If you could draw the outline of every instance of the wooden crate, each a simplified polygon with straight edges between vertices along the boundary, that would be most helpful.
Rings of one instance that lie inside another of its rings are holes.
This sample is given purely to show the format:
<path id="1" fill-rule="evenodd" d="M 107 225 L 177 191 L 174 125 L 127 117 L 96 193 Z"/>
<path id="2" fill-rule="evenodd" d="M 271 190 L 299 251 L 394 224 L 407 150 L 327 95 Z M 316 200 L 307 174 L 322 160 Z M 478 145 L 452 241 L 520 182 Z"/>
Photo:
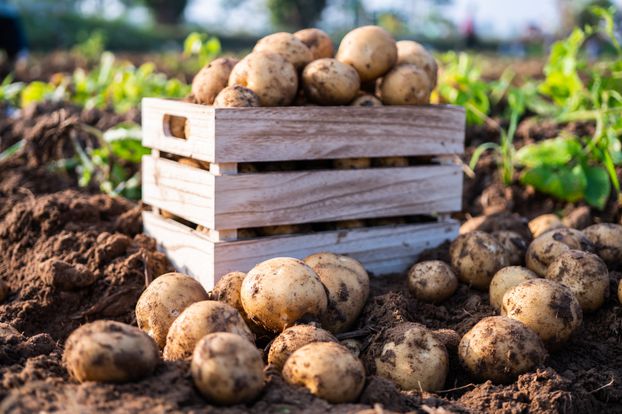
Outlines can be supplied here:
<path id="1" fill-rule="evenodd" d="M 462 169 L 446 160 L 464 149 L 464 110 L 453 106 L 386 107 L 377 108 L 349 107 L 216 108 L 169 100 L 148 98 L 143 101 L 143 143 L 154 151 L 143 159 L 143 200 L 155 210 L 144 214 L 145 232 L 155 238 L 177 268 L 196 277 L 209 289 L 220 275 L 233 270 L 247 271 L 260 261 L 277 256 L 301 257 L 321 250 L 351 255 L 359 260 L 375 275 L 405 271 L 423 249 L 434 246 L 457 235 L 458 224 L 447 215 L 461 209 Z M 257 227 L 422 215 L 434 217 L 433 222 L 314 232 L 239 240 L 238 230 Z M 319 168 L 313 163 L 343 158 L 371 158 L 392 156 L 416 157 L 417 165 L 349 170 Z M 242 164 L 295 161 L 303 166 L 291 171 L 242 173 Z M 170 120 L 185 120 L 185 137 L 172 136 Z M 206 169 L 179 163 L 177 157 L 185 157 L 210 163 Z M 177 221 L 158 215 L 162 209 L 182 219 Z M 195 230 L 196 224 L 206 228 L 207 232 Z"/>

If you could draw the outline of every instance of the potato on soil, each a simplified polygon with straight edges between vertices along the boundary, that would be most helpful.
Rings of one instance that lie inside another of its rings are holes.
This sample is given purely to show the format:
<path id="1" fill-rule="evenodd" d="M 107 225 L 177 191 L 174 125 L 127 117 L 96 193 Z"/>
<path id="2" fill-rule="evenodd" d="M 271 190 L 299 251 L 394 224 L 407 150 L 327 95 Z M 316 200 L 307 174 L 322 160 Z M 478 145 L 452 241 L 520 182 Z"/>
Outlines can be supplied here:
<path id="1" fill-rule="evenodd" d="M 286 106 L 293 102 L 298 90 L 298 78 L 295 67 L 285 59 L 281 54 L 269 52 L 253 52 L 240 61 L 233 69 L 229 78 L 229 87 L 237 84 L 251 89 L 259 98 L 261 106 Z"/>
<path id="2" fill-rule="evenodd" d="M 345 105 L 352 101 L 358 93 L 360 85 L 360 80 L 357 72 L 352 66 L 342 63 L 335 59 L 329 58 L 324 58 L 309 63 L 304 69 L 302 76 L 302 81 L 305 94 L 312 102 L 322 105 Z"/>
<path id="3" fill-rule="evenodd" d="M 333 167 L 336 169 L 347 169 L 345 170 L 354 169 L 363 169 L 371 167 L 371 158 L 345 158 L 343 159 L 337 159 L 333 160 Z"/>
<path id="4" fill-rule="evenodd" d="M 208 295 L 199 282 L 187 275 L 173 272 L 162 275 L 155 279 L 143 292 L 137 302 L 135 310 L 138 327 L 154 339 L 160 348 L 164 348 L 168 332 L 174 320 L 191 304 L 208 299 Z"/>
<path id="5" fill-rule="evenodd" d="M 409 40 L 404 40 L 396 42 L 397 52 L 397 59 L 396 66 L 404 63 L 413 64 L 423 70 L 428 76 L 431 81 L 432 89 L 436 88 L 438 72 L 438 64 L 430 52 L 425 49 L 420 43 Z"/>
<path id="6" fill-rule="evenodd" d="M 334 47 L 331 38 L 322 30 L 315 28 L 307 28 L 294 33 L 294 36 L 301 40 L 309 49 L 312 54 L 312 60 L 315 60 L 325 58 L 332 58 L 334 54 Z"/>
<path id="7" fill-rule="evenodd" d="M 271 332 L 279 332 L 301 320 L 309 321 L 318 319 L 327 310 L 327 295 L 324 287 L 317 274 L 302 261 L 292 258 L 281 257 L 271 259 L 258 264 L 248 272 L 243 282 L 240 294 L 242 304 L 249 318 L 256 324 Z"/>
<path id="8" fill-rule="evenodd" d="M 205 398 L 214 403 L 222 405 L 230 405 L 251 402 L 259 395 L 265 385 L 264 372 L 264 366 L 261 353 L 255 346 L 239 335 L 227 332 L 219 332 L 206 335 L 198 342 L 192 354 L 191 369 L 192 377 L 197 388 Z"/>
<path id="9" fill-rule="evenodd" d="M 280 32 L 278 33 L 274 33 L 264 37 L 258 41 L 253 50 L 253 52 L 271 52 L 280 54 L 299 71 L 313 60 L 313 55 L 310 49 L 296 36 L 285 32 Z"/>
<path id="10" fill-rule="evenodd" d="M 237 59 L 227 58 L 219 58 L 212 61 L 201 69 L 194 78 L 192 84 L 192 93 L 197 103 L 208 105 L 212 105 L 216 97 L 227 85 L 230 74 L 234 66 L 238 63 Z"/>
<path id="11" fill-rule="evenodd" d="M 545 277 L 547 269 L 551 262 L 561 254 L 569 250 L 579 250 L 591 252 L 595 249 L 590 241 L 581 231 L 568 228 L 558 228 L 547 232 L 541 235 L 532 241 L 527 250 L 525 258 L 526 266 L 540 276 Z"/>
<path id="12" fill-rule="evenodd" d="M 596 253 L 610 266 L 617 265 L 622 261 L 622 225 L 610 223 L 600 223 L 589 226 L 582 231 L 588 239 L 594 244 Z"/>
<path id="13" fill-rule="evenodd" d="M 268 358 L 268 362 L 276 367 L 280 371 L 291 354 L 301 347 L 314 342 L 338 342 L 336 338 L 328 331 L 312 325 L 296 325 L 286 329 L 274 339 L 270 347 Z"/>
<path id="14" fill-rule="evenodd" d="M 418 263 L 412 266 L 408 273 L 408 286 L 409 290 L 414 297 L 425 302 L 436 303 L 443 302 L 453 295 L 458 287 L 458 280 L 448 264 L 438 260 L 431 260 Z"/>
<path id="15" fill-rule="evenodd" d="M 489 298 L 491 306 L 498 311 L 501 309 L 503 296 L 507 290 L 517 285 L 529 280 L 538 278 L 538 275 L 532 271 L 524 267 L 518 266 L 509 266 L 501 269 L 494 275 L 489 288 Z"/>
<path id="16" fill-rule="evenodd" d="M 558 256 L 549 266 L 546 274 L 546 278 L 560 283 L 569 288 L 573 293 L 579 302 L 583 311 L 594 311 L 602 306 L 609 293 L 609 276 L 607 267 L 603 260 L 594 254 L 576 250 L 570 250 Z"/>
<path id="17" fill-rule="evenodd" d="M 455 330 L 451 329 L 438 329 L 431 332 L 440 342 L 444 344 L 446 348 L 449 353 L 456 353 L 461 339 L 461 336 Z"/>
<path id="18" fill-rule="evenodd" d="M 347 267 L 356 272 L 363 281 L 367 281 L 365 284 L 369 287 L 369 276 L 363 265 L 357 260 L 351 257 L 328 252 L 319 252 L 306 257 L 303 261 L 312 268 L 326 264 L 330 264 Z"/>
<path id="19" fill-rule="evenodd" d="M 491 380 L 498 383 L 506 383 L 515 380 L 520 374 L 531 371 L 543 364 L 547 356 L 547 352 L 542 341 L 538 335 L 521 322 L 502 316 L 493 316 L 482 319 L 462 337 L 459 346 L 459 357 L 461 362 L 474 377 L 483 380 Z"/>
<path id="20" fill-rule="evenodd" d="M 538 237 L 546 232 L 551 230 L 565 227 L 564 225 L 557 215 L 553 214 L 545 214 L 536 217 L 529 221 L 529 228 L 532 233 L 534 238 Z"/>
<path id="21" fill-rule="evenodd" d="M 495 273 L 500 269 L 509 265 L 509 254 L 505 248 L 491 235 L 480 231 L 473 231 L 473 232 L 462 234 L 453 241 L 450 246 L 451 265 L 458 271 L 458 278 L 465 283 L 469 284 L 480 290 L 488 289 L 491 281 Z"/>
<path id="22" fill-rule="evenodd" d="M 355 339 L 345 339 L 339 342 L 342 345 L 350 351 L 354 356 L 359 357 L 361 353 L 363 348 L 363 344 L 359 340 Z"/>
<path id="23" fill-rule="evenodd" d="M 503 296 L 501 314 L 521 322 L 538 334 L 548 349 L 556 349 L 566 342 L 582 323 L 583 315 L 580 304 L 570 289 L 557 282 L 539 278 L 524 282 L 509 289 Z"/>
<path id="24" fill-rule="evenodd" d="M 388 32 L 382 28 L 377 26 L 364 26 L 355 29 L 346 34 L 340 44 L 336 55 L 336 59 L 355 68 L 359 74 L 362 83 L 374 80 L 388 72 L 394 66 L 397 59 L 397 51 L 396 42 Z"/>
<path id="25" fill-rule="evenodd" d="M 267 332 L 253 323 L 248 317 L 241 303 L 240 292 L 243 281 L 247 273 L 239 272 L 230 272 L 220 278 L 211 291 L 211 299 L 221 302 L 223 302 L 235 308 L 240 314 L 250 329 L 257 335 L 266 336 Z"/>
<path id="26" fill-rule="evenodd" d="M 308 389 L 313 395 L 335 404 L 355 401 L 361 393 L 365 383 L 365 372 L 362 362 L 343 346 L 333 342 L 316 342 L 304 346 L 296 350 L 287 360 L 283 369 L 283 377 L 288 384 L 301 385 Z"/>
<path id="27" fill-rule="evenodd" d="M 519 266 L 523 264 L 528 243 L 521 235 L 513 231 L 501 230 L 492 233 L 492 236 L 496 238 L 505 248 L 509 254 L 509 264 L 515 266 Z"/>
<path id="28" fill-rule="evenodd" d="M 236 334 L 253 344 L 255 339 L 253 334 L 238 311 L 228 304 L 210 300 L 206 300 L 189 305 L 173 323 L 170 328 L 163 353 L 164 359 L 169 360 L 180 360 L 190 357 L 198 341 L 207 334 L 218 332 L 228 332 Z"/>
<path id="29" fill-rule="evenodd" d="M 240 85 L 233 85 L 225 88 L 219 93 L 214 101 L 214 107 L 220 108 L 233 107 L 260 107 L 259 97 L 250 89 Z"/>
<path id="30" fill-rule="evenodd" d="M 350 106 L 374 107 L 378 107 L 383 106 L 382 102 L 372 94 L 364 93 L 359 93 L 357 96 L 350 104 Z"/>
<path id="31" fill-rule="evenodd" d="M 83 325 L 71 333 L 66 342 L 63 357 L 63 361 L 71 377 L 80 382 L 88 381 L 109 382 L 126 382 L 139 380 L 151 374 L 160 360 L 158 347 L 154 340 L 138 328 L 115 321 L 101 320 Z"/>

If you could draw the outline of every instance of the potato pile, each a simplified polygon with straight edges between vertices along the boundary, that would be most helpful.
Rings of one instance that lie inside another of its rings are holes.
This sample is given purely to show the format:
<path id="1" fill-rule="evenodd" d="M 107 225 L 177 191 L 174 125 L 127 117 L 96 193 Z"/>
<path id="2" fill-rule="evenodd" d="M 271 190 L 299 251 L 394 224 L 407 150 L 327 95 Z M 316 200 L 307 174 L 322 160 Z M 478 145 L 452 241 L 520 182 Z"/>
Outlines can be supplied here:
<path id="1" fill-rule="evenodd" d="M 259 40 L 250 54 L 239 60 L 228 58 L 220 58 L 211 62 L 199 71 L 192 82 L 192 98 L 196 103 L 221 107 L 235 107 L 325 105 L 379 106 L 383 105 L 417 105 L 429 103 L 431 91 L 436 87 L 438 66 L 433 56 L 419 43 L 412 41 L 395 41 L 387 31 L 377 26 L 364 26 L 353 30 L 344 37 L 335 53 L 331 39 L 325 32 L 315 28 L 305 29 L 293 34 L 282 32 L 271 34 Z"/>

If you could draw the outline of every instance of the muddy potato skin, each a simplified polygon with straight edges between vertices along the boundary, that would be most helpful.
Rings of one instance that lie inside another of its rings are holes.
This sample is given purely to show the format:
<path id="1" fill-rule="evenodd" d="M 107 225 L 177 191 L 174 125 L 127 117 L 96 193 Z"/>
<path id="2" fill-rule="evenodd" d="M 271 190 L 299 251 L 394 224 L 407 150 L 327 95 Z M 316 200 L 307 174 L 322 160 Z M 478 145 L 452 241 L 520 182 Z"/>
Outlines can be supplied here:
<path id="1" fill-rule="evenodd" d="M 229 332 L 239 335 L 253 344 L 255 339 L 253 334 L 238 311 L 228 304 L 210 300 L 206 300 L 192 304 L 186 308 L 178 318 L 172 324 L 167 337 L 166 345 L 163 352 L 164 360 L 180 360 L 190 357 L 198 341 L 207 334 L 218 332 Z"/>
<path id="2" fill-rule="evenodd" d="M 501 269 L 494 275 L 489 288 L 490 305 L 497 310 L 501 310 L 503 296 L 507 290 L 519 284 L 532 279 L 538 278 L 538 275 L 532 271 L 524 267 L 518 266 L 509 266 Z"/>
<path id="3" fill-rule="evenodd" d="M 301 347 L 314 342 L 338 342 L 336 338 L 328 331 L 312 325 L 296 325 L 286 329 L 280 334 L 275 339 L 270 347 L 268 358 L 268 362 L 276 367 L 279 371 L 283 369 L 284 364 L 291 354 Z"/>
<path id="4" fill-rule="evenodd" d="M 486 233 L 479 231 L 474 231 L 468 233 L 462 234 L 451 243 L 450 250 L 451 263 L 453 268 L 457 270 L 459 279 L 465 283 L 469 284 L 478 289 L 483 290 L 488 289 L 493 276 L 500 269 L 509 265 L 509 255 L 505 248 L 492 236 Z"/>
<path id="5" fill-rule="evenodd" d="M 206 300 L 208 295 L 199 282 L 189 276 L 174 272 L 162 275 L 155 279 L 143 292 L 137 302 L 135 312 L 138 327 L 154 339 L 160 348 L 164 348 L 168 332 L 175 319 L 181 314 L 183 310 L 193 303 Z"/>
<path id="6" fill-rule="evenodd" d="M 259 97 L 250 89 L 239 85 L 233 85 L 225 88 L 217 95 L 214 101 L 214 107 L 220 108 L 233 107 L 260 107 Z"/>
<path id="7" fill-rule="evenodd" d="M 551 230 L 565 227 L 562 222 L 557 215 L 553 214 L 545 214 L 538 216 L 528 222 L 530 231 L 532 232 L 534 238 L 538 237 L 546 232 Z"/>
<path id="8" fill-rule="evenodd" d="M 425 302 L 438 303 L 443 302 L 453 295 L 458 287 L 458 280 L 448 264 L 438 260 L 431 260 L 418 263 L 412 266 L 408 273 L 408 286 L 409 290 L 416 298 Z"/>
<path id="9" fill-rule="evenodd" d="M 266 36 L 259 40 L 255 46 L 252 52 L 271 52 L 280 54 L 298 70 L 300 70 L 313 60 L 313 55 L 310 49 L 297 37 L 289 33 L 283 32 L 278 32 Z"/>
<path id="10" fill-rule="evenodd" d="M 420 43 L 409 40 L 404 40 L 396 42 L 397 52 L 397 60 L 396 64 L 399 65 L 404 63 L 413 64 L 422 69 L 428 76 L 431 81 L 432 89 L 436 86 L 438 73 L 438 64 L 430 52 L 425 49 Z"/>
<path id="11" fill-rule="evenodd" d="M 594 244 L 596 253 L 610 266 L 617 264 L 618 262 L 622 262 L 622 225 L 610 223 L 600 223 L 589 226 L 582 231 L 588 239 Z"/>
<path id="12" fill-rule="evenodd" d="M 395 64 L 397 60 L 397 51 L 396 42 L 388 32 L 380 27 L 376 26 L 363 26 L 350 31 L 342 40 L 336 55 L 336 59 L 355 68 L 359 74 L 361 82 L 366 82 L 374 80 L 388 72 Z"/>
<path id="13" fill-rule="evenodd" d="M 309 49 L 312 55 L 312 60 L 315 60 L 325 58 L 332 58 L 334 54 L 334 47 L 331 39 L 326 32 L 316 28 L 307 28 L 294 33 L 294 36 L 301 40 Z"/>
<path id="14" fill-rule="evenodd" d="M 458 347 L 458 352 L 461 363 L 475 377 L 481 380 L 490 380 L 497 383 L 507 383 L 515 380 L 518 375 L 531 371 L 542 364 L 546 358 L 547 352 L 541 339 L 536 333 L 519 321 L 502 316 L 485 317 L 463 336 Z"/>
<path id="15" fill-rule="evenodd" d="M 295 351 L 287 360 L 283 369 L 283 377 L 287 383 L 306 387 L 312 394 L 334 404 L 352 402 L 356 400 L 362 391 L 365 381 L 365 372 L 362 362 L 346 348 L 338 343 L 330 342 L 316 342 L 304 346 Z"/>
<path id="16" fill-rule="evenodd" d="M 383 77 L 378 87 L 378 94 L 384 105 L 421 105 L 429 103 L 431 92 L 433 88 L 430 80 L 424 71 L 416 66 L 411 64 L 402 64 L 395 67 Z"/>
<path id="17" fill-rule="evenodd" d="M 561 254 L 569 250 L 581 250 L 590 252 L 594 250 L 593 244 L 585 236 L 581 231 L 568 228 L 557 228 L 544 233 L 532 241 L 527 250 L 525 257 L 526 266 L 540 276 L 544 278 L 548 267 L 553 260 Z"/>
<path id="18" fill-rule="evenodd" d="M 383 106 L 382 102 L 372 94 L 364 93 L 359 93 L 357 96 L 350 104 L 350 106 L 374 107 L 378 107 Z"/>
<path id="19" fill-rule="evenodd" d="M 160 360 L 158 347 L 154 340 L 138 328 L 115 321 L 100 320 L 95 322 L 85 324 L 73 331 L 66 341 L 63 356 L 63 361 L 71 377 L 80 382 L 89 381 L 120 383 L 139 380 L 151 374 Z"/>
<path id="20" fill-rule="evenodd" d="M 347 104 L 353 100 L 359 91 L 360 83 L 358 74 L 354 68 L 335 59 L 329 58 L 324 58 L 309 63 L 304 69 L 302 76 L 302 81 L 305 94 L 312 102 L 322 105 L 343 105 Z"/>
<path id="21" fill-rule="evenodd" d="M 367 286 L 367 291 L 369 291 L 369 276 L 363 265 L 357 260 L 351 257 L 328 252 L 320 252 L 307 256 L 303 261 L 312 268 L 327 264 L 332 264 L 338 266 L 343 266 L 351 269 L 359 275 L 363 284 Z"/>
<path id="22" fill-rule="evenodd" d="M 509 254 L 509 264 L 513 266 L 519 266 L 523 264 L 525 255 L 528 245 L 527 241 L 519 234 L 513 231 L 506 230 L 502 230 L 491 233 L 493 237 L 494 237 L 505 247 Z"/>
<path id="23" fill-rule="evenodd" d="M 604 261 L 594 254 L 576 250 L 570 250 L 563 253 L 554 260 L 547 269 L 546 278 L 552 280 L 556 281 L 569 288 L 573 293 L 579 302 L 583 311 L 588 312 L 596 310 L 602 306 L 609 293 L 609 276 L 607 267 Z"/>
<path id="24" fill-rule="evenodd" d="M 259 98 L 261 106 L 286 106 L 292 103 L 297 94 L 298 86 L 298 78 L 295 67 L 290 63 L 281 55 L 277 53 L 269 52 L 254 52 L 248 55 L 237 64 L 233 69 L 229 78 L 229 87 L 237 84 L 251 89 Z"/>
<path id="25" fill-rule="evenodd" d="M 569 339 L 572 334 L 582 324 L 583 316 L 580 304 L 570 289 L 557 282 L 539 278 L 524 282 L 509 289 L 504 295 L 502 301 L 501 315 L 520 321 L 538 334 L 548 349 L 556 349 Z"/>
<path id="26" fill-rule="evenodd" d="M 229 77 L 232 70 L 238 61 L 231 58 L 219 58 L 214 60 L 200 70 L 194 78 L 192 84 L 192 93 L 197 103 L 208 105 L 212 105 L 217 95 L 227 86 Z"/>
<path id="27" fill-rule="evenodd" d="M 205 398 L 212 402 L 222 405 L 230 405 L 244 403 L 253 401 L 263 389 L 265 382 L 263 369 L 264 369 L 261 353 L 255 346 L 239 335 L 226 332 L 219 332 L 206 335 L 198 342 L 192 354 L 191 369 L 191 374 L 197 388 Z"/>
<path id="28" fill-rule="evenodd" d="M 262 262 L 249 271 L 243 282 L 240 293 L 242 304 L 248 316 L 254 323 L 271 332 L 280 332 L 302 319 L 318 319 L 326 310 L 328 301 L 324 286 L 315 272 L 303 262 L 297 259 L 280 257 Z"/>

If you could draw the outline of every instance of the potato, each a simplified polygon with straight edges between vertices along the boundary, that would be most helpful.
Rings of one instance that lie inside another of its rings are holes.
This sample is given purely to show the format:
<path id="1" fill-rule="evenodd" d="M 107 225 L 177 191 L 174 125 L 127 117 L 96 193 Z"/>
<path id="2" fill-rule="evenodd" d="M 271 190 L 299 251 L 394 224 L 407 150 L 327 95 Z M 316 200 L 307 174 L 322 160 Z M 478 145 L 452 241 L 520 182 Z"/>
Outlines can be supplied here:
<path id="1" fill-rule="evenodd" d="M 231 107 L 260 107 L 259 97 L 250 89 L 240 85 L 233 85 L 225 88 L 219 93 L 214 101 L 214 107 L 220 108 Z"/>
<path id="2" fill-rule="evenodd" d="M 191 90 L 197 103 L 208 105 L 212 105 L 216 97 L 227 85 L 230 74 L 234 66 L 238 63 L 238 59 L 226 58 L 219 58 L 214 60 L 202 68 L 193 79 Z"/>
<path id="3" fill-rule="evenodd" d="M 163 353 L 164 360 L 180 360 L 190 357 L 198 341 L 207 334 L 218 332 L 230 332 L 241 336 L 250 342 L 254 343 L 254 336 L 238 311 L 228 304 L 210 300 L 206 300 L 189 305 L 172 324 L 169 331 Z"/>
<path id="4" fill-rule="evenodd" d="M 338 342 L 336 338 L 328 331 L 312 325 L 295 325 L 286 329 L 274 339 L 270 347 L 268 358 L 268 362 L 276 367 L 281 372 L 285 363 L 291 354 L 301 347 L 314 342 Z"/>
<path id="5" fill-rule="evenodd" d="M 448 264 L 438 260 L 431 260 L 418 263 L 412 266 L 408 273 L 408 286 L 409 290 L 414 297 L 425 302 L 436 303 L 443 302 L 453 295 L 458 287 L 458 280 Z"/>
<path id="6" fill-rule="evenodd" d="M 546 278 L 560 283 L 569 288 L 573 293 L 579 302 L 583 311 L 594 311 L 602 306 L 609 293 L 609 276 L 607 267 L 603 260 L 594 254 L 576 250 L 570 250 L 558 256 L 549 266 L 546 274 Z"/>
<path id="7" fill-rule="evenodd" d="M 345 158 L 343 159 L 337 159 L 333 160 L 333 167 L 336 169 L 363 169 L 371 167 L 371 158 Z"/>
<path id="8" fill-rule="evenodd" d="M 352 101 L 358 93 L 360 85 L 360 80 L 357 72 L 352 66 L 342 63 L 335 59 L 329 58 L 324 58 L 312 62 L 305 67 L 302 76 L 302 82 L 305 93 L 309 100 L 320 105 L 345 105 Z"/>
<path id="9" fill-rule="evenodd" d="M 66 341 L 63 356 L 63 361 L 71 377 L 80 382 L 88 381 L 107 382 L 124 382 L 135 381 L 150 375 L 160 361 L 158 346 L 154 340 L 138 328 L 115 321 L 99 320 L 81 326 L 70 334 Z"/>
<path id="10" fill-rule="evenodd" d="M 277 53 L 267 52 L 253 52 L 240 61 L 233 69 L 229 78 L 229 87 L 237 84 L 248 88 L 255 92 L 259 98 L 261 106 L 286 106 L 293 102 L 298 90 L 298 78 L 295 67 L 290 63 L 281 55 Z"/>
<path id="11" fill-rule="evenodd" d="M 545 214 L 536 217 L 528 222 L 529 228 L 532 233 L 534 238 L 538 237 L 546 232 L 551 230 L 565 227 L 562 222 L 557 215 L 553 214 Z"/>
<path id="12" fill-rule="evenodd" d="M 366 82 L 374 80 L 388 72 L 394 66 L 397 59 L 397 51 L 396 42 L 388 32 L 382 28 L 377 26 L 364 26 L 355 29 L 346 34 L 342 40 L 336 55 L 336 59 L 343 63 L 353 66 L 359 74 L 361 82 Z"/>
<path id="13" fill-rule="evenodd" d="M 341 341 L 340 340 L 340 344 L 347 348 L 354 356 L 359 357 L 361 353 L 363 348 L 363 344 L 358 340 L 354 339 L 346 339 Z"/>
<path id="14" fill-rule="evenodd" d="M 396 156 L 398 157 L 384 157 L 376 158 L 372 159 L 372 165 L 376 167 L 380 167 L 384 168 L 389 167 L 405 167 L 409 166 L 409 161 L 407 157 L 402 157 Z"/>
<path id="15" fill-rule="evenodd" d="M 539 278 L 536 274 L 527 268 L 519 266 L 511 266 L 500 269 L 494 276 L 490 284 L 489 291 L 490 305 L 498 311 L 501 309 L 503 296 L 507 290 L 519 284 L 532 279 Z"/>
<path id="16" fill-rule="evenodd" d="M 137 302 L 135 310 L 138 327 L 154 339 L 160 348 L 164 348 L 168 332 L 173 322 L 182 312 L 186 308 L 193 303 L 206 300 L 208 295 L 199 282 L 187 275 L 173 272 L 162 275 L 155 279 L 143 292 Z"/>
<path id="17" fill-rule="evenodd" d="M 365 371 L 362 363 L 346 348 L 338 343 L 328 342 L 314 342 L 297 349 L 287 360 L 283 369 L 283 377 L 287 383 L 294 385 L 301 385 L 308 389 L 312 394 L 333 404 L 352 402 L 356 400 L 362 391 L 365 383 Z"/>
<path id="18" fill-rule="evenodd" d="M 609 223 L 599 223 L 588 227 L 583 230 L 584 235 L 594 244 L 596 253 L 610 266 L 616 265 L 620 262 L 622 262 L 622 226 L 617 224 Z"/>
<path id="19" fill-rule="evenodd" d="M 543 364 L 547 356 L 547 352 L 541 339 L 536 333 L 519 321 L 502 316 L 493 316 L 482 319 L 462 337 L 459 346 L 459 357 L 462 364 L 475 378 L 501 383 L 508 383 L 514 381 L 520 374 L 531 371 Z"/>
<path id="20" fill-rule="evenodd" d="M 310 49 L 297 37 L 289 33 L 283 32 L 279 32 L 264 37 L 258 41 L 253 50 L 253 52 L 269 52 L 281 54 L 285 59 L 287 61 L 293 65 L 297 70 L 301 70 L 313 60 L 313 55 Z"/>
<path id="21" fill-rule="evenodd" d="M 504 295 L 502 301 L 501 314 L 521 322 L 538 334 L 548 349 L 556 349 L 566 342 L 582 323 L 583 315 L 580 304 L 570 289 L 557 282 L 539 278 L 524 282 L 509 289 Z"/>
<path id="22" fill-rule="evenodd" d="M 385 331 L 382 343 L 372 344 L 376 374 L 394 381 L 402 390 L 420 390 L 432 392 L 443 388 L 448 371 L 449 361 L 447 350 L 443 343 L 429 330 L 425 326 L 415 323 L 408 322 L 400 324 Z"/>
<path id="23" fill-rule="evenodd" d="M 304 260 L 319 277 L 327 291 L 328 297 L 327 309 L 320 317 L 322 327 L 334 333 L 340 333 L 350 328 L 360 314 L 367 300 L 369 293 L 369 277 L 363 266 L 354 259 L 346 256 L 319 253 Z"/>
<path id="24" fill-rule="evenodd" d="M 397 59 L 396 66 L 404 63 L 413 64 L 423 70 L 431 81 L 432 89 L 436 88 L 438 72 L 438 64 L 430 52 L 427 51 L 420 43 L 409 40 L 404 40 L 396 42 L 397 52 Z"/>
<path id="25" fill-rule="evenodd" d="M 382 102 L 377 98 L 373 95 L 367 93 L 359 92 L 355 99 L 350 103 L 350 107 L 351 106 L 376 107 L 383 106 Z"/>
<path id="26" fill-rule="evenodd" d="M 192 354 L 191 373 L 194 383 L 201 394 L 211 402 L 222 405 L 231 405 L 251 402 L 259 395 L 265 385 L 264 372 L 264 366 L 261 353 L 255 346 L 239 335 L 227 332 L 219 332 L 206 335 L 198 342 Z"/>
<path id="27" fill-rule="evenodd" d="M 198 160 L 190 158 L 183 157 L 176 161 L 180 164 L 188 166 L 195 168 L 206 169 L 204 170 L 209 170 L 210 166 L 210 163 L 205 161 Z"/>
<path id="28" fill-rule="evenodd" d="M 316 320 L 326 311 L 328 299 L 325 289 L 317 274 L 303 262 L 297 259 L 281 257 L 271 259 L 258 264 L 249 272 L 243 282 L 240 293 L 242 304 L 249 318 L 256 324 L 271 332 L 279 332 L 301 320 Z"/>
<path id="29" fill-rule="evenodd" d="M 321 30 L 316 28 L 307 28 L 294 33 L 294 36 L 302 41 L 309 49 L 312 55 L 312 60 L 322 59 L 323 58 L 332 58 L 334 54 L 334 49 L 332 41 L 328 34 Z"/>
<path id="30" fill-rule="evenodd" d="M 480 290 L 488 289 L 493 276 L 501 268 L 508 266 L 509 262 L 509 255 L 505 248 L 492 236 L 486 233 L 479 231 L 473 231 L 473 232 L 462 234 L 451 243 L 450 248 L 451 264 L 458 272 L 458 278 L 465 283 L 469 284 Z"/>
<path id="31" fill-rule="evenodd" d="M 419 105 L 428 104 L 433 87 L 432 83 L 424 71 L 415 65 L 409 64 L 401 64 L 394 68 L 382 78 L 378 86 L 377 93 L 383 104 L 388 105 Z"/>
<path id="32" fill-rule="evenodd" d="M 513 231 L 502 230 L 491 233 L 494 238 L 498 240 L 509 253 L 509 264 L 515 266 L 519 266 L 523 264 L 528 243 L 521 235 Z"/>
<path id="33" fill-rule="evenodd" d="M 10 289 L 8 285 L 4 280 L 0 279 L 0 303 L 3 303 L 8 296 L 10 292 Z"/>
<path id="34" fill-rule="evenodd" d="M 366 224 L 364 220 L 356 219 L 352 219 L 350 220 L 343 220 L 336 222 L 335 221 L 335 225 L 336 229 L 353 229 L 366 227 Z"/>
<path id="35" fill-rule="evenodd" d="M 169 118 L 164 118 L 167 123 L 168 130 L 166 134 L 177 138 L 186 139 L 189 135 L 189 131 L 188 126 L 187 119 L 183 117 L 173 116 L 167 117 Z"/>
<path id="36" fill-rule="evenodd" d="M 306 229 L 304 225 L 278 225 L 274 226 L 267 226 L 260 228 L 260 234 L 264 236 L 276 236 L 294 234 L 303 233 Z"/>
<path id="37" fill-rule="evenodd" d="M 525 258 L 526 266 L 540 276 L 544 277 L 548 267 L 551 262 L 562 253 L 572 249 L 575 250 L 581 250 L 591 252 L 594 250 L 593 244 L 589 241 L 581 231 L 567 228 L 558 228 L 544 233 L 532 241 L 527 250 Z"/>

